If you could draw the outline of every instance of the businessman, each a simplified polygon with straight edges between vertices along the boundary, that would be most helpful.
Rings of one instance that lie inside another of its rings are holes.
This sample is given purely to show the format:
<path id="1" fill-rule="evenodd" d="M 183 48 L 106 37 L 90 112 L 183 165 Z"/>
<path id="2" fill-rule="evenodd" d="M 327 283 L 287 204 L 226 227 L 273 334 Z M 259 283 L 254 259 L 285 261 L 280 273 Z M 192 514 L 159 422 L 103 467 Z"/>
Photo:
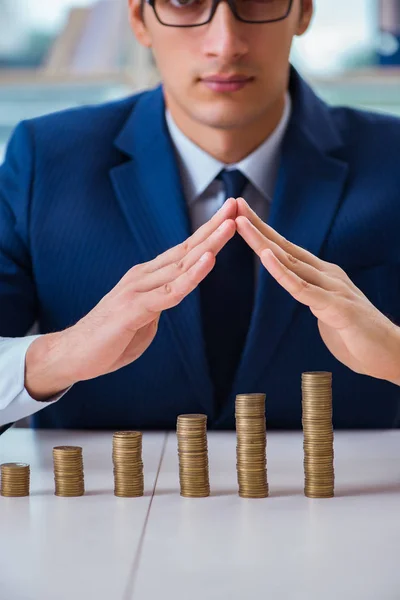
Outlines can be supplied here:
<path id="1" fill-rule="evenodd" d="M 129 17 L 138 42 L 153 49 L 163 85 L 118 102 L 75 109 L 21 123 L 12 136 L 0 174 L 0 420 L 3 425 L 32 414 L 35 426 L 77 428 L 174 428 L 178 413 L 207 412 L 210 427 L 224 429 L 234 427 L 234 396 L 240 392 L 266 391 L 269 428 L 295 428 L 301 426 L 301 372 L 312 370 L 332 370 L 335 427 L 398 427 L 400 415 L 400 123 L 396 118 L 325 106 L 288 62 L 292 38 L 307 31 L 313 13 L 313 0 L 130 0 Z M 41 334 L 24 337 L 36 320 Z"/>

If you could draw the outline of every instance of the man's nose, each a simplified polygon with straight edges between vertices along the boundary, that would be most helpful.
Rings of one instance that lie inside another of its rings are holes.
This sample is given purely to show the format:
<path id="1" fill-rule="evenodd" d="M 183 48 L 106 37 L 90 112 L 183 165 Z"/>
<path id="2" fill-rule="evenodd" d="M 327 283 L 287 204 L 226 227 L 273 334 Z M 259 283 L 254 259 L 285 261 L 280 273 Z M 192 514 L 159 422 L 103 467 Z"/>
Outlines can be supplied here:
<path id="1" fill-rule="evenodd" d="M 248 52 L 248 46 L 243 34 L 245 30 L 249 25 L 236 19 L 232 12 L 228 3 L 224 0 L 218 4 L 215 14 L 210 22 L 204 26 L 206 28 L 204 42 L 204 50 L 207 55 L 217 56 L 227 59 L 237 58 L 244 55 Z"/>

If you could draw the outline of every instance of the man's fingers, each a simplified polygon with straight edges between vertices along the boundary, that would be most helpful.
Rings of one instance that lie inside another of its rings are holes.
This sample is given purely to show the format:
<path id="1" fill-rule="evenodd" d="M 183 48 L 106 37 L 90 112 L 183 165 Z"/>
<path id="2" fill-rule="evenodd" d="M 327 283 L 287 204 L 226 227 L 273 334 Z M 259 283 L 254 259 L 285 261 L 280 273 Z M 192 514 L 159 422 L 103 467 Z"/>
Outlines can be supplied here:
<path id="1" fill-rule="evenodd" d="M 265 223 L 251 208 L 246 201 L 242 197 L 237 199 L 238 214 L 238 218 L 242 216 L 246 218 L 264 235 L 273 241 L 278 244 L 284 239 L 281 235 L 272 228 Z"/>
<path id="2" fill-rule="evenodd" d="M 269 244 L 273 243 L 272 241 L 267 239 L 257 227 L 246 217 L 241 216 L 236 218 L 237 230 L 238 232 L 259 257 L 261 256 L 261 252 L 268 247 L 268 242 Z"/>
<path id="3" fill-rule="evenodd" d="M 224 204 L 220 210 L 206 223 L 201 227 L 183 243 L 170 249 L 145 265 L 144 272 L 153 272 L 158 269 L 162 268 L 169 264 L 182 260 L 192 249 L 203 242 L 227 219 L 235 219 L 237 214 L 237 209 L 236 200 L 229 198 Z"/>
<path id="4" fill-rule="evenodd" d="M 172 282 L 185 273 L 195 264 L 205 252 L 210 252 L 215 256 L 236 233 L 236 228 L 235 221 L 231 220 L 226 220 L 207 239 L 200 244 L 196 246 L 182 259 L 167 265 L 153 272 L 146 274 L 137 281 L 134 285 L 134 290 L 138 292 L 148 292 L 166 284 Z"/>
<path id="5" fill-rule="evenodd" d="M 283 265 L 271 250 L 267 249 L 261 253 L 261 260 L 263 264 L 282 287 L 292 295 L 295 299 L 304 304 L 317 311 L 322 311 L 326 309 L 332 301 L 331 293 L 303 280 L 295 273 Z"/>
<path id="6" fill-rule="evenodd" d="M 158 313 L 178 305 L 187 295 L 191 293 L 210 272 L 214 266 L 215 262 L 215 256 L 210 252 L 205 252 L 199 259 L 189 270 L 178 277 L 177 279 L 143 295 L 143 305 L 148 312 L 154 313 Z"/>
<path id="7" fill-rule="evenodd" d="M 238 209 L 238 217 L 245 217 L 268 239 L 272 241 L 286 251 L 300 260 L 320 270 L 329 270 L 330 266 L 335 267 L 335 265 L 331 265 L 325 261 L 321 260 L 310 252 L 294 244 L 286 239 L 275 230 L 260 219 L 243 198 L 239 198 L 237 201 Z"/>
<path id="8" fill-rule="evenodd" d="M 294 298 L 301 303 L 308 306 L 314 315 L 321 321 L 337 330 L 346 328 L 354 318 L 354 302 L 350 299 L 326 290 L 302 280 L 298 275 L 285 267 L 269 248 L 262 252 L 261 259 L 263 264 L 280 285 Z"/>
<path id="9" fill-rule="evenodd" d="M 330 279 L 334 279 L 351 288 L 354 293 L 361 297 L 366 297 L 351 281 L 345 271 L 335 264 L 323 260 L 317 257 L 310 252 L 292 243 L 282 236 L 275 230 L 261 220 L 248 205 L 243 198 L 237 199 L 238 207 L 238 216 L 236 220 L 240 234 L 239 222 L 249 221 L 258 232 L 267 240 L 278 246 L 283 251 L 294 258 L 326 275 Z M 281 256 L 275 252 L 275 247 L 270 247 L 277 255 L 281 260 Z"/>
<path id="10" fill-rule="evenodd" d="M 319 270 L 312 266 L 289 254 L 278 245 L 264 236 L 247 218 L 239 217 L 236 219 L 238 232 L 249 245 L 261 258 L 261 254 L 268 248 L 272 250 L 274 254 L 284 266 L 295 273 L 307 282 L 330 291 L 340 289 L 346 285 L 344 283 Z"/>

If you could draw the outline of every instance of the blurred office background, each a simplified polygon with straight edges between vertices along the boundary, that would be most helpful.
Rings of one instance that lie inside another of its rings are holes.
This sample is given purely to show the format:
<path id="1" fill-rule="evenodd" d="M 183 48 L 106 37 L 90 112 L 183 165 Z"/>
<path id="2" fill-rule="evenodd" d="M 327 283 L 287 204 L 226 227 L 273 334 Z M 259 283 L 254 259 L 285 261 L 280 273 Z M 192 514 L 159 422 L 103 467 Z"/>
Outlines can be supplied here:
<path id="1" fill-rule="evenodd" d="M 150 52 L 137 44 L 128 24 L 128 0 L 0 0 L 0 163 L 6 142 L 14 125 L 22 119 L 81 104 L 100 102 L 123 96 L 157 83 L 158 75 Z M 316 11 L 311 29 L 304 37 L 295 40 L 292 53 L 292 62 L 327 101 L 388 112 L 400 115 L 400 0 L 315 0 Z"/>

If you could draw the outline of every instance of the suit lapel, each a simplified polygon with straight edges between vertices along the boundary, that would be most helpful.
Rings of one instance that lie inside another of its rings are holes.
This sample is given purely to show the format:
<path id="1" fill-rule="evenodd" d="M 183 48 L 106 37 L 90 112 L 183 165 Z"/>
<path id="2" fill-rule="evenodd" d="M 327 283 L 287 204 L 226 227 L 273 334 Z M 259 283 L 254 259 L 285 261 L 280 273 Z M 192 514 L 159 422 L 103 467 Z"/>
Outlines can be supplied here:
<path id="1" fill-rule="evenodd" d="M 165 122 L 163 93 L 161 87 L 140 96 L 127 122 L 116 140 L 116 146 L 132 158 L 111 170 L 111 177 L 117 198 L 140 251 L 142 262 L 150 260 L 161 253 L 185 240 L 191 233 L 189 220 L 173 146 Z M 198 290 L 196 290 L 176 307 L 163 313 L 162 318 L 169 330 L 174 342 L 173 350 L 178 353 L 192 393 L 206 410 L 211 415 L 212 403 L 212 385 L 209 377 L 201 326 L 200 304 Z"/>
<path id="2" fill-rule="evenodd" d="M 268 223 L 286 238 L 316 255 L 320 255 L 323 245 L 339 207 L 348 170 L 347 164 L 328 152 L 327 146 L 336 147 L 340 145 L 337 136 L 333 134 L 328 118 L 328 110 L 294 72 L 291 77 L 296 79 L 297 90 L 291 90 L 294 103 L 292 117 L 283 144 L 279 171 Z M 272 361 L 299 305 L 272 277 L 264 267 L 260 265 L 259 280 L 254 309 L 245 348 L 233 388 L 236 393 L 258 392 L 260 387 L 265 381 Z M 221 422 L 229 418 L 233 410 L 232 403 L 228 403 L 221 415 Z"/>

